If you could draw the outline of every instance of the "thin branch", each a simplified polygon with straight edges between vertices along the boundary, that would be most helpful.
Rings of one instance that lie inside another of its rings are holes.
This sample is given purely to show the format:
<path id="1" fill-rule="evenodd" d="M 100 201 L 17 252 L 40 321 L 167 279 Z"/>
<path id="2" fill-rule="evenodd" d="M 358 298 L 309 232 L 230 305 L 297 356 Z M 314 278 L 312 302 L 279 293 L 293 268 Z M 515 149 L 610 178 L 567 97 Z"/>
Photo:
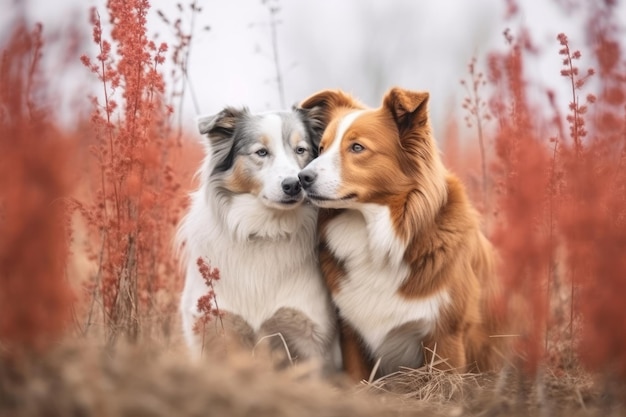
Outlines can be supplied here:
<path id="1" fill-rule="evenodd" d="M 279 22 L 276 17 L 280 9 L 278 6 L 273 6 L 269 5 L 270 19 L 271 40 L 272 46 L 273 57 L 274 65 L 276 73 L 276 80 L 281 108 L 285 108 L 285 102 L 283 80 L 280 63 L 278 47 L 277 26 Z"/>

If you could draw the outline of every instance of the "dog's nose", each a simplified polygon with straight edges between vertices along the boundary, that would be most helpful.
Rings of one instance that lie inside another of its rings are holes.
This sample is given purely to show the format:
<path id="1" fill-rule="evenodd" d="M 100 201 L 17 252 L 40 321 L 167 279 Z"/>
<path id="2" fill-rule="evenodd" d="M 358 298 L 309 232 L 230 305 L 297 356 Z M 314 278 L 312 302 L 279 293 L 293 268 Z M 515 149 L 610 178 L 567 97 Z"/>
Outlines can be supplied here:
<path id="1" fill-rule="evenodd" d="M 306 170 L 301 171 L 298 175 L 300 182 L 305 189 L 308 188 L 313 185 L 317 177 L 317 173 L 309 169 L 304 169 Z"/>
<path id="2" fill-rule="evenodd" d="M 283 180 L 281 184 L 283 189 L 284 193 L 290 196 L 296 196 L 301 190 L 301 185 L 298 179 L 298 178 L 291 177 Z"/>

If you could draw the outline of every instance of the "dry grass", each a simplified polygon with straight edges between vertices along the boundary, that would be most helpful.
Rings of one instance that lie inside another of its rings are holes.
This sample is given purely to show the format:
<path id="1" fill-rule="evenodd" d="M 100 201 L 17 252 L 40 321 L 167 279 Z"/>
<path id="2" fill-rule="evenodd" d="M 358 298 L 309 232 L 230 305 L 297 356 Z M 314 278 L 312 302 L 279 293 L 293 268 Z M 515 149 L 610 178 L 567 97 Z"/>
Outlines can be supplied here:
<path id="1" fill-rule="evenodd" d="M 379 391 L 392 394 L 396 394 L 406 398 L 424 401 L 436 406 L 446 406 L 452 404 L 465 403 L 473 390 L 483 388 L 488 377 L 486 374 L 457 373 L 439 370 L 428 365 L 417 369 L 404 368 L 396 372 L 366 384 L 368 390 Z"/>
<path id="2" fill-rule="evenodd" d="M 137 416 L 332 416 L 352 415 L 373 416 L 389 412 L 393 415 L 400 415 L 391 407 L 385 407 L 379 399 L 358 394 L 346 396 L 342 390 L 314 378 L 304 376 L 306 369 L 294 368 L 279 374 L 272 372 L 261 362 L 252 360 L 248 357 L 236 357 L 227 363 L 209 360 L 192 364 L 181 351 L 134 347 L 119 348 L 113 352 L 79 346 L 60 349 L 36 360 L 4 364 L 0 368 L 0 416 L 62 415 Z"/>
<path id="3" fill-rule="evenodd" d="M 581 415 L 598 416 L 605 415 L 611 409 L 622 409 L 622 399 L 615 391 L 611 397 L 602 392 L 607 388 L 595 380 L 592 374 L 575 365 L 566 370 L 545 365 L 533 379 L 510 364 L 498 373 L 462 373 L 438 370 L 435 362 L 416 369 L 403 369 L 395 373 L 371 382 L 362 381 L 362 390 L 372 393 L 383 393 L 399 400 L 409 410 L 435 411 L 443 415 L 498 416 L 517 415 L 521 416 L 534 415 L 560 416 Z"/>
<path id="4" fill-rule="evenodd" d="M 37 415 L 62 416 L 279 416 L 524 416 L 604 416 L 623 412 L 623 398 L 613 385 L 610 392 L 581 369 L 572 369 L 565 372 L 546 368 L 533 379 L 526 379 L 517 371 L 510 367 L 497 374 L 461 374 L 437 370 L 430 365 L 419 369 L 406 369 L 389 376 L 355 387 L 338 377 L 332 381 L 317 379 L 306 366 L 295 366 L 281 372 L 271 370 L 264 356 L 253 357 L 248 354 L 233 354 L 228 360 L 208 358 L 195 362 L 189 360 L 182 346 L 126 345 L 110 350 L 82 342 L 67 343 L 54 349 L 45 355 L 0 362 L 0 416 L 28 417 Z"/>

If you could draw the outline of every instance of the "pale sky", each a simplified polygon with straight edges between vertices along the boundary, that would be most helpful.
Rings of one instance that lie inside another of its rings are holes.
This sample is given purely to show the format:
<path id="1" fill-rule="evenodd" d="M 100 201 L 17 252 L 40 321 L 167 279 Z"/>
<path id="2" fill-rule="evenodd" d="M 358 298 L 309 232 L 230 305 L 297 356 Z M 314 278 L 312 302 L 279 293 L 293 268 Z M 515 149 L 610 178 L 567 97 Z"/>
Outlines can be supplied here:
<path id="1" fill-rule="evenodd" d="M 393 0 L 283 0 L 279 3 L 278 47 L 284 84 L 285 101 L 288 106 L 323 88 L 341 88 L 355 95 L 367 104 L 377 107 L 385 90 L 392 86 L 431 91 L 431 109 L 435 130 L 442 130 L 446 120 L 454 110 L 462 121 L 461 101 L 465 94 L 459 80 L 467 76 L 467 64 L 475 54 L 483 64 L 486 52 L 505 45 L 502 33 L 507 26 L 515 32 L 521 23 L 529 27 L 541 54 L 529 62 L 529 78 L 555 89 L 567 107 L 568 83 L 559 74 L 561 66 L 556 35 L 565 31 L 574 47 L 580 47 L 585 55 L 581 22 L 563 13 L 553 1 L 521 0 L 521 14 L 512 21 L 504 21 L 504 0 Z M 200 2 L 204 11 L 197 16 L 190 66 L 190 76 L 199 103 L 200 113 L 214 113 L 227 105 L 245 105 L 256 111 L 280 108 L 272 54 L 268 7 L 259 0 L 214 0 Z M 78 21 L 87 22 L 87 8 L 96 6 L 104 13 L 104 0 L 33 0 L 29 2 L 31 19 L 43 22 L 46 30 Z M 177 14 L 174 0 L 154 0 L 149 20 L 151 33 L 159 32 L 162 39 L 168 41 L 168 36 L 155 11 L 161 8 L 173 20 Z M 84 82 L 93 78 L 79 71 L 59 72 L 60 83 L 67 92 Z M 18 0 L 0 0 L 0 10 L 7 11 L 0 19 L 0 36 L 6 36 L 5 29 L 17 7 L 26 2 Z M 190 125 L 196 113 L 189 99 L 185 104 L 185 119 Z M 626 8 L 622 0 L 620 11 L 620 22 L 626 22 Z M 83 49 L 95 57 L 93 46 L 86 44 Z M 207 32 L 201 29 L 207 25 L 212 29 Z"/>

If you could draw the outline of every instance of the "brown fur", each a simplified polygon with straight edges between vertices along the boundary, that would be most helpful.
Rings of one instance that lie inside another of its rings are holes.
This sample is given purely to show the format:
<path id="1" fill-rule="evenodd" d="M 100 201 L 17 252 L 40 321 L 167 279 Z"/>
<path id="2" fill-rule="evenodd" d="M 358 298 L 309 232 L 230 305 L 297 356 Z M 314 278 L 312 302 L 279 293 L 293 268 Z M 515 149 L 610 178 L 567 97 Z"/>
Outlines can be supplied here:
<path id="1" fill-rule="evenodd" d="M 246 162 L 242 160 L 237 160 L 232 171 L 232 172 L 226 180 L 228 188 L 234 193 L 247 193 L 255 195 L 259 194 L 262 186 L 259 182 L 246 167 Z"/>
<path id="2" fill-rule="evenodd" d="M 407 91 L 396 88 L 387 93 L 380 108 L 366 111 L 348 129 L 340 140 L 341 168 L 341 195 L 354 195 L 359 203 L 375 203 L 389 207 L 395 234 L 406 246 L 403 259 L 410 269 L 409 274 L 397 291 L 399 298 L 418 299 L 432 295 L 443 289 L 447 290 L 451 300 L 442 310 L 432 332 L 422 336 L 416 326 L 409 322 L 388 333 L 387 342 L 380 348 L 399 365 L 416 367 L 432 357 L 432 352 L 445 361 L 440 367 L 464 371 L 468 368 L 482 370 L 494 369 L 500 363 L 503 346 L 497 346 L 502 339 L 488 337 L 497 333 L 502 324 L 490 307 L 496 292 L 493 249 L 480 230 L 479 215 L 472 206 L 460 181 L 443 167 L 430 126 L 428 112 L 428 93 Z M 317 117 L 320 125 L 327 126 L 320 143 L 322 148 L 330 146 L 336 135 L 337 124 L 347 111 L 364 108 L 358 101 L 351 103 L 345 92 L 323 91 L 304 101 L 300 106 L 312 117 Z M 356 379 L 367 377 L 378 352 L 366 352 L 358 334 L 347 324 L 343 326 L 342 345 L 345 369 Z M 320 260 L 327 284 L 333 294 L 337 294 L 345 275 L 345 264 L 335 257 L 325 244 L 326 226 L 342 211 L 322 209 L 320 215 Z M 358 153 L 350 152 L 353 141 L 363 145 L 367 151 Z M 422 344 L 427 348 L 423 355 L 410 346 Z M 383 373 L 391 373 L 393 369 L 382 369 Z"/>
<path id="3" fill-rule="evenodd" d="M 340 342 L 343 366 L 351 378 L 357 381 L 368 380 L 374 363 L 372 359 L 372 355 L 368 352 L 362 340 L 355 329 L 348 323 L 342 320 L 340 330 Z"/>

